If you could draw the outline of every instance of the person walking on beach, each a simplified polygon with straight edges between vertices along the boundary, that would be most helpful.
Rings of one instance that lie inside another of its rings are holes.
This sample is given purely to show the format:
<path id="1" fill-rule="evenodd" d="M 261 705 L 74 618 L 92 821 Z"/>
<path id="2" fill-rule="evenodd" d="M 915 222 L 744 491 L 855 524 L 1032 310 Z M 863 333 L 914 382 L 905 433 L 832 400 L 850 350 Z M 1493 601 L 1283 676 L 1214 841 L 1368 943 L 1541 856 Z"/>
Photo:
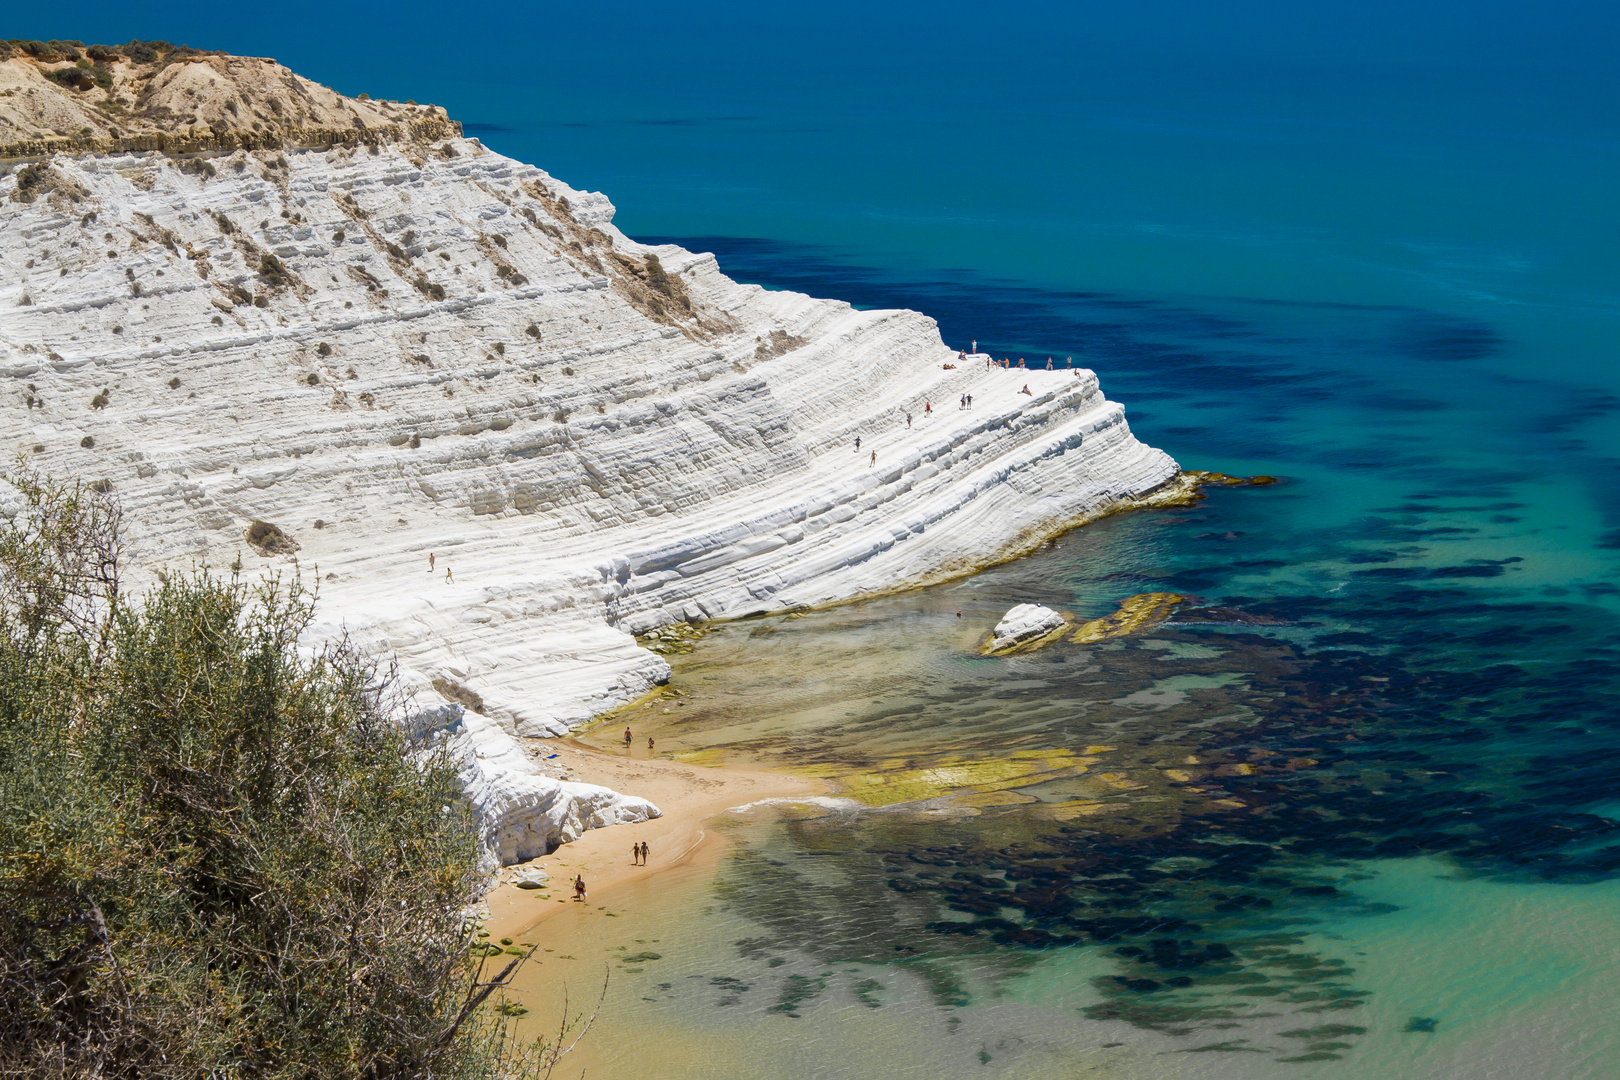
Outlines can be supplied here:
<path id="1" fill-rule="evenodd" d="M 647 746 L 649 757 L 654 753 L 654 738 L 648 737 Z"/>
<path id="2" fill-rule="evenodd" d="M 587 890 L 582 876 L 577 876 L 574 882 L 575 902 L 582 902 L 586 900 L 587 896 Z"/>
<path id="3" fill-rule="evenodd" d="M 639 843 L 634 843 L 632 846 L 632 855 L 633 865 L 640 865 L 640 847 Z"/>
<path id="4" fill-rule="evenodd" d="M 633 739 L 631 729 L 627 726 L 624 733 L 624 742 L 627 749 L 631 746 Z"/>
<path id="5" fill-rule="evenodd" d="M 447 584 L 449 583 L 453 583 L 453 577 L 451 569 L 447 567 L 445 580 Z"/>
<path id="6" fill-rule="evenodd" d="M 640 854 L 641 864 L 646 866 L 649 853 L 649 845 L 644 841 L 640 843 Z"/>

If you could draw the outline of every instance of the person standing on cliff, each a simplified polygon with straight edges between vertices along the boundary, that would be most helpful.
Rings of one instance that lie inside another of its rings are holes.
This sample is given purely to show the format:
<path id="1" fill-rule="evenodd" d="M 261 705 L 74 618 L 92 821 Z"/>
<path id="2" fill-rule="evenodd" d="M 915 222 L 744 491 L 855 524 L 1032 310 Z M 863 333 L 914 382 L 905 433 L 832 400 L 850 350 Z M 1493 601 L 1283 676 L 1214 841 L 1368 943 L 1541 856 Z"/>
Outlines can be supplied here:
<path id="1" fill-rule="evenodd" d="M 871 451 L 871 455 L 869 464 L 869 468 L 875 466 L 876 454 L 875 449 Z"/>
<path id="2" fill-rule="evenodd" d="M 1053 370 L 1053 365 L 1052 358 L 1049 356 L 1046 367 L 1046 370 L 1050 371 Z"/>
<path id="3" fill-rule="evenodd" d="M 857 436 L 855 440 L 855 449 L 858 451 L 861 447 L 861 443 L 862 441 L 860 436 Z"/>
<path id="4" fill-rule="evenodd" d="M 1067 367 L 1072 369 L 1073 365 L 1072 356 L 1067 357 Z"/>
<path id="5" fill-rule="evenodd" d="M 973 398 L 971 394 L 967 394 L 966 397 L 966 404 L 968 408 L 971 408 Z"/>
<path id="6" fill-rule="evenodd" d="M 451 568 L 447 567 L 445 579 L 446 583 L 453 583 L 453 577 L 452 573 Z"/>
<path id="7" fill-rule="evenodd" d="M 912 414 L 908 412 L 906 415 L 906 420 L 907 428 L 911 430 L 913 417 Z"/>
<path id="8" fill-rule="evenodd" d="M 429 564 L 430 574 L 434 571 L 436 558 L 435 553 L 430 552 L 429 559 Z"/>
<path id="9" fill-rule="evenodd" d="M 977 343 L 975 338 L 972 342 L 972 350 L 976 355 L 977 351 Z"/>
<path id="10" fill-rule="evenodd" d="M 931 415 L 931 401 L 925 401 L 925 415 Z"/>

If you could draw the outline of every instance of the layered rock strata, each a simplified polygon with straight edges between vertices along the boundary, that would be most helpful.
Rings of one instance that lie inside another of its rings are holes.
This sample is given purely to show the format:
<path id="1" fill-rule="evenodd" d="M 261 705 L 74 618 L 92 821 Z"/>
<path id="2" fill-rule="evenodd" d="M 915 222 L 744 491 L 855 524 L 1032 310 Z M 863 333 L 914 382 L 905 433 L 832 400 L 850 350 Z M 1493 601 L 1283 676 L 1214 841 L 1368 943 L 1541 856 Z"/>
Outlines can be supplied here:
<path id="1" fill-rule="evenodd" d="M 610 202 L 460 137 L 371 147 L 235 152 L 208 157 L 207 169 L 161 154 L 56 156 L 0 179 L 0 439 L 47 472 L 111 485 L 128 508 L 131 561 L 145 570 L 203 562 L 318 575 L 327 634 L 345 629 L 366 647 L 395 653 L 425 702 L 456 702 L 471 788 L 488 815 L 503 862 L 534 855 L 581 827 L 657 812 L 642 800 L 570 793 L 527 736 L 557 735 L 667 680 L 669 667 L 632 636 L 664 625 L 831 603 L 962 574 L 1028 549 L 1056 531 L 1141 499 L 1178 476 L 1171 458 L 1138 442 L 1091 372 L 1004 371 L 946 348 L 932 319 L 734 283 L 708 254 L 639 244 L 616 230 Z"/>

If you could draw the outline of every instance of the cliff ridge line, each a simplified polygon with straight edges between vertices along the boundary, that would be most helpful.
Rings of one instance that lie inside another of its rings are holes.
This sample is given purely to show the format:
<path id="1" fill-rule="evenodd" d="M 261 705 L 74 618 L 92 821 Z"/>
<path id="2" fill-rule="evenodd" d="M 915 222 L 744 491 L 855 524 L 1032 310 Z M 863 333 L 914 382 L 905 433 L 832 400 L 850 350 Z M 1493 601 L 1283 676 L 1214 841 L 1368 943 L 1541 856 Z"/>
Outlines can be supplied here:
<path id="1" fill-rule="evenodd" d="M 68 42 L 0 42 L 0 160 L 37 160 L 55 154 L 159 152 L 181 155 L 437 141 L 461 135 L 461 126 L 436 106 L 347 97 L 293 73 L 272 59 L 235 56 L 141 41 L 114 47 Z"/>

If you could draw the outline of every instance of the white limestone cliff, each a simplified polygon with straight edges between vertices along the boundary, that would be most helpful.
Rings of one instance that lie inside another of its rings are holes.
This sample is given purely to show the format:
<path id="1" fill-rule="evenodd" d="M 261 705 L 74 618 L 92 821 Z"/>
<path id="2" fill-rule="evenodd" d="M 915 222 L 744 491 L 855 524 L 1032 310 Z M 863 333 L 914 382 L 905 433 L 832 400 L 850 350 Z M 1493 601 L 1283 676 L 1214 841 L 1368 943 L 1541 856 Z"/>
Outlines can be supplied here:
<path id="1" fill-rule="evenodd" d="M 429 682 L 477 695 L 479 709 L 445 721 L 467 747 L 469 789 L 488 816 L 502 861 L 530 857 L 588 827 L 657 813 L 650 804 L 548 775 L 533 736 L 557 735 L 666 681 L 670 668 L 632 636 L 666 624 L 825 604 L 955 576 L 1022 552 L 1057 531 L 1129 503 L 1178 476 L 1171 458 L 1138 442 L 1091 372 L 1002 371 L 946 348 L 932 319 L 910 311 L 877 311 L 729 281 L 709 254 L 637 244 L 613 227 L 610 203 L 462 138 L 433 143 L 237 152 L 195 164 L 157 154 L 64 157 L 0 179 L 0 441 L 49 473 L 110 483 L 127 508 L 132 564 L 145 571 L 200 562 L 318 575 L 323 634 L 346 630 L 368 649 L 394 653 L 425 701 L 439 701 Z M 296 555 L 264 555 L 246 539 L 253 522 L 270 522 L 299 546 Z"/>

